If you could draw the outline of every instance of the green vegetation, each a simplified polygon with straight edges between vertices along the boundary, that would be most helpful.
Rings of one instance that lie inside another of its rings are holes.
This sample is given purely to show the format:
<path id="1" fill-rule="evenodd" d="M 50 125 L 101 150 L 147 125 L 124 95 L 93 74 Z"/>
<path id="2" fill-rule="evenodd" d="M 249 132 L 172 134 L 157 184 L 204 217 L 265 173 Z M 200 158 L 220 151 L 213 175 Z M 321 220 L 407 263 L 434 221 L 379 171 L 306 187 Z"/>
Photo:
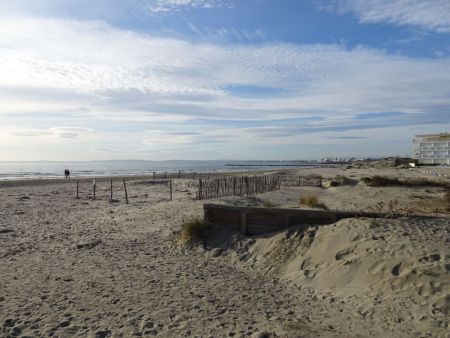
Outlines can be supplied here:
<path id="1" fill-rule="evenodd" d="M 336 186 L 340 186 L 353 184 L 354 181 L 343 175 L 338 175 L 334 177 L 332 181 L 335 182 Z"/>
<path id="2" fill-rule="evenodd" d="M 181 225 L 180 240 L 184 243 L 198 243 L 202 241 L 204 237 L 204 233 L 207 227 L 202 218 L 197 216 L 198 217 L 193 217 L 184 221 Z"/>
<path id="3" fill-rule="evenodd" d="M 450 188 L 450 184 L 448 182 L 440 181 L 430 180 L 423 178 L 407 178 L 401 179 L 392 177 L 380 176 L 377 175 L 372 177 L 362 177 L 360 180 L 368 186 L 374 187 L 393 186 L 428 186 L 439 187 Z"/>
<path id="4" fill-rule="evenodd" d="M 308 196 L 303 196 L 299 198 L 299 204 L 302 205 L 314 208 L 320 208 L 326 210 L 328 210 L 328 207 L 323 203 L 321 203 L 316 195 L 306 195 Z"/>

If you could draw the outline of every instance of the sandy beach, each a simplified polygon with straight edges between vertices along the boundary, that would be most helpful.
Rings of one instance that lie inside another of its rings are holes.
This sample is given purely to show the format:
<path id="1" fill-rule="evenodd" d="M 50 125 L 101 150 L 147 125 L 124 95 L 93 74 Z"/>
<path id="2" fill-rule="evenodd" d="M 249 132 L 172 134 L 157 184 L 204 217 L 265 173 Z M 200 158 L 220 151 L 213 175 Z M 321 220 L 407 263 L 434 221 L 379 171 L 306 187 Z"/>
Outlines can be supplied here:
<path id="1" fill-rule="evenodd" d="M 294 337 L 450 337 L 450 217 L 441 205 L 447 189 L 440 187 L 367 187 L 359 178 L 380 175 L 450 181 L 443 177 L 408 169 L 358 169 L 316 168 L 291 171 L 295 175 L 318 174 L 328 178 L 343 175 L 353 180 L 355 184 L 327 188 L 313 187 L 282 187 L 277 191 L 246 197 L 226 197 L 204 201 L 196 200 L 197 181 L 185 179 L 174 179 L 172 202 L 166 184 L 151 184 L 144 178 L 129 178 L 127 182 L 129 204 L 125 203 L 122 181 L 114 180 L 114 200 L 110 202 L 110 188 L 108 179 L 97 180 L 96 200 L 92 200 L 91 179 L 80 182 L 80 200 L 75 198 L 76 180 L 41 180 L 0 182 L 0 337 Z M 262 206 L 268 201 L 280 208 L 306 208 L 299 204 L 299 197 L 314 193 L 330 210 L 365 211 L 377 209 L 377 202 L 397 200 L 397 208 L 433 217 L 402 217 L 395 219 L 351 218 L 305 231 L 290 230 L 246 238 L 212 238 L 209 247 L 182 245 L 178 239 L 181 223 L 190 217 L 202 216 L 204 203 Z M 440 169 L 443 173 L 450 174 L 450 169 Z"/>

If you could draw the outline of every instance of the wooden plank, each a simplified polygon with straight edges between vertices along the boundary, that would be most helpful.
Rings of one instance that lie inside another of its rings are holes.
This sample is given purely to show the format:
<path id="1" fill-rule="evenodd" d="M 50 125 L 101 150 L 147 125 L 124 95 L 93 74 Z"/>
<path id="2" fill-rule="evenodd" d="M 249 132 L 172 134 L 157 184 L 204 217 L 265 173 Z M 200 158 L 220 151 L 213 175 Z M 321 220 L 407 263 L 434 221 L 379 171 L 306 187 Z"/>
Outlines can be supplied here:
<path id="1" fill-rule="evenodd" d="M 208 222 L 215 224 L 222 225 L 234 230 L 240 230 L 241 218 L 241 211 L 234 211 L 215 209 L 211 209 L 205 208 L 205 210 L 208 210 Z"/>
<path id="2" fill-rule="evenodd" d="M 226 226 L 232 229 L 238 230 L 243 234 L 253 235 L 267 232 L 278 231 L 294 225 L 318 225 L 331 224 L 343 218 L 366 217 L 385 217 L 385 214 L 375 213 L 349 212 L 342 212 L 315 210 L 293 209 L 271 208 L 247 207 L 210 204 L 205 204 L 204 208 L 208 215 L 208 221 L 212 223 Z"/>

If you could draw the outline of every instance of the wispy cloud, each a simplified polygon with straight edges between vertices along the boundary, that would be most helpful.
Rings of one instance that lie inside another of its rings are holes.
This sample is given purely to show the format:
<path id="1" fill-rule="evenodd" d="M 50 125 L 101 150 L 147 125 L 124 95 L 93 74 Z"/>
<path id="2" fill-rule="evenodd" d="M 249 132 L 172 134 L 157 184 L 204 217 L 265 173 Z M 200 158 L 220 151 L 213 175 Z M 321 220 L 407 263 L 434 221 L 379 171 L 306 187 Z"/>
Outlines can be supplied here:
<path id="1" fill-rule="evenodd" d="M 10 141 L 1 135 L 72 138 L 88 149 L 134 149 L 138 152 L 153 149 L 207 149 L 211 143 L 231 149 L 240 145 L 294 144 L 309 142 L 331 142 L 329 137 L 351 136 L 359 130 L 432 124 L 443 127 L 450 126 L 449 114 L 450 62 L 449 58 L 415 58 L 390 54 L 381 50 L 362 46 L 351 48 L 340 45 L 272 43 L 258 44 L 232 44 L 195 43 L 173 38 L 165 38 L 115 28 L 103 22 L 29 17 L 2 18 L 0 24 L 0 145 Z M 90 132 L 93 125 L 96 133 Z"/>
<path id="2" fill-rule="evenodd" d="M 217 42 L 224 41 L 251 42 L 261 42 L 266 38 L 266 34 L 261 29 L 253 30 L 239 29 L 231 27 L 225 27 L 203 26 L 197 26 L 192 23 L 189 23 L 188 26 L 198 39 L 202 41 L 215 41 Z"/>
<path id="3" fill-rule="evenodd" d="M 425 29 L 442 33 L 446 33 L 450 32 L 450 1 L 446 0 L 398 0 L 394 1 L 384 0 L 326 0 L 321 2 L 322 8 L 339 12 L 341 13 L 350 12 L 355 14 L 362 23 L 386 23 L 401 26 L 418 26 Z"/>
<path id="4" fill-rule="evenodd" d="M 20 137 L 31 137 L 48 136 L 52 136 L 60 138 L 71 139 L 77 138 L 79 136 L 85 133 L 93 132 L 94 130 L 90 128 L 70 127 L 52 127 L 54 128 L 42 129 L 16 129 L 3 131 L 8 135 Z"/>
<path id="5" fill-rule="evenodd" d="M 232 7 L 233 3 L 231 0 L 147 0 L 147 5 L 149 10 L 153 13 L 158 13 L 165 12 L 176 11 L 184 9 L 204 9 L 221 8 L 225 7 L 229 8 Z"/>

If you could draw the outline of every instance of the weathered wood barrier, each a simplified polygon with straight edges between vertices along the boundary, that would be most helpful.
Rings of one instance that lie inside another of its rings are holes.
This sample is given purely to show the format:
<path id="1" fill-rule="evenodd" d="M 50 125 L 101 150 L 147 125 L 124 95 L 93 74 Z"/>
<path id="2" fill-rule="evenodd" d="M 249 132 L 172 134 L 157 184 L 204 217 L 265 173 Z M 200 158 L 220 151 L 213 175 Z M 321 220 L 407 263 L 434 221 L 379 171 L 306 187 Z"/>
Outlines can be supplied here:
<path id="1" fill-rule="evenodd" d="M 321 177 L 313 176 L 304 176 L 286 175 L 282 175 L 281 178 L 281 185 L 286 186 L 310 186 L 321 187 L 322 185 L 322 179 Z"/>
<path id="2" fill-rule="evenodd" d="M 209 179 L 212 177 L 219 175 L 223 175 L 223 173 L 215 173 L 201 172 L 203 173 L 193 172 L 176 171 L 174 172 L 154 172 L 150 175 L 152 179 L 195 179 L 193 180 L 202 179 Z"/>
<path id="3" fill-rule="evenodd" d="M 272 174 L 268 175 L 264 175 L 220 177 L 213 179 L 199 179 L 199 189 L 196 197 L 201 200 L 204 199 L 216 198 L 226 196 L 247 196 L 259 193 L 272 191 L 280 189 L 281 180 L 279 174 Z"/>
<path id="4" fill-rule="evenodd" d="M 132 181 L 131 184 L 143 184 L 147 185 L 164 184 L 168 186 L 169 194 L 169 200 L 172 201 L 173 199 L 173 187 L 172 180 L 166 179 L 160 180 L 146 180 Z M 92 200 L 97 200 L 97 183 L 95 177 L 92 182 L 92 187 L 93 191 L 92 195 L 87 195 L 88 199 L 92 196 Z M 129 204 L 129 197 L 128 193 L 127 182 L 125 179 L 121 179 L 123 186 L 123 190 L 126 204 Z M 110 199 L 109 197 L 110 202 L 117 202 L 120 200 L 113 199 L 113 181 L 112 177 L 109 181 L 109 193 Z M 80 199 L 80 183 L 77 179 L 76 184 L 76 199 Z M 117 189 L 116 192 L 117 194 Z"/>
<path id="5" fill-rule="evenodd" d="M 339 220 L 344 218 L 365 217 L 377 218 L 386 216 L 385 214 L 379 213 L 355 212 L 330 211 L 272 208 L 248 207 L 229 206 L 214 204 L 204 204 L 204 222 L 207 224 L 214 224 L 224 226 L 237 231 L 244 235 L 254 235 L 282 230 L 295 225 L 315 226 L 334 223 Z"/>

